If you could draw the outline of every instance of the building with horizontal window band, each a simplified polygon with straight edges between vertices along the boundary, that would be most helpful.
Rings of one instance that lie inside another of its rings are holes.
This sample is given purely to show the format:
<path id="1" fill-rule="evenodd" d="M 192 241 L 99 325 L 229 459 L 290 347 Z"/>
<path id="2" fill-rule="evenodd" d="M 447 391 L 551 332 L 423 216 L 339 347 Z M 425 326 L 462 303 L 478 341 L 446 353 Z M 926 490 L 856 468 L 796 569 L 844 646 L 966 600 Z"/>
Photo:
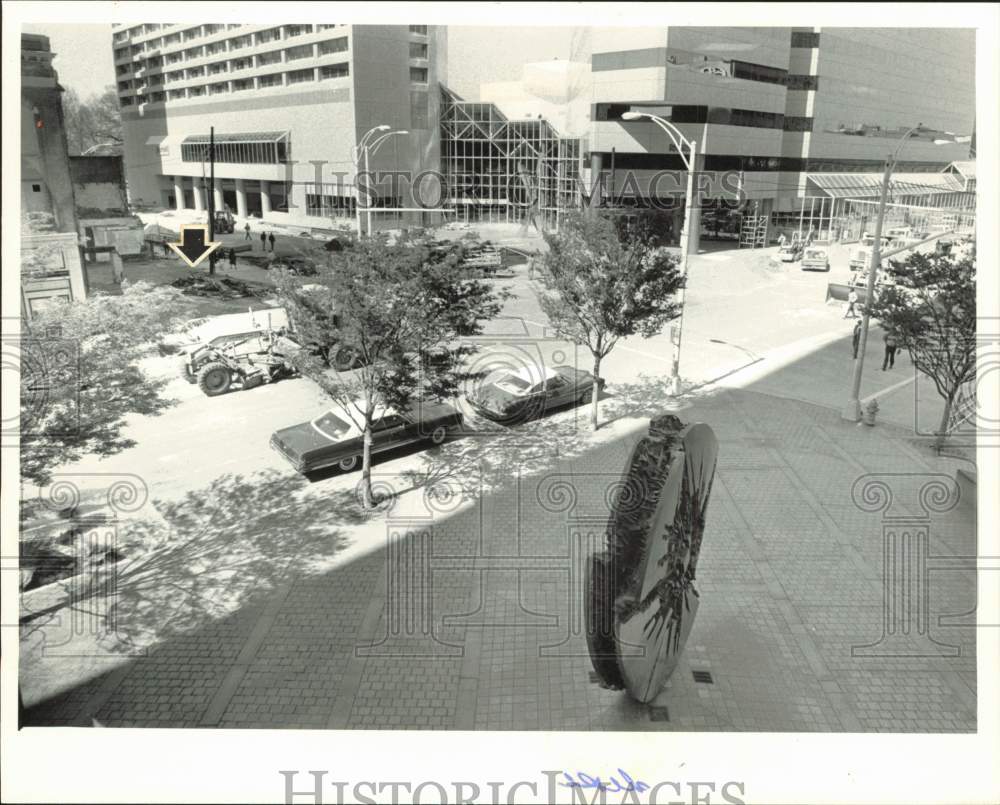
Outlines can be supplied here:
<path id="1" fill-rule="evenodd" d="M 828 235 L 850 199 L 877 200 L 884 162 L 907 130 L 919 124 L 930 131 L 911 138 L 902 149 L 894 178 L 893 203 L 963 208 L 974 204 L 974 196 L 946 170 L 952 162 L 970 159 L 968 141 L 935 146 L 933 131 L 971 135 L 975 118 L 975 32 L 969 29 L 669 27 L 595 30 L 591 61 L 591 122 L 588 147 L 591 172 L 604 178 L 605 204 L 643 205 L 645 197 L 684 189 L 653 177 L 665 171 L 683 171 L 685 166 L 664 132 L 650 120 L 626 121 L 621 118 L 628 111 L 650 112 L 673 122 L 688 140 L 697 140 L 705 171 L 737 171 L 742 189 L 758 213 L 779 227 L 806 226 Z M 710 201 L 732 197 L 731 181 L 708 184 Z"/>
<path id="2" fill-rule="evenodd" d="M 263 25 L 144 25 L 113 29 L 115 60 L 126 132 L 126 166 L 132 203 L 204 209 L 205 145 L 210 125 L 216 128 L 217 201 L 242 214 L 315 223 L 353 217 L 356 203 L 352 150 L 365 131 L 380 123 L 411 132 L 388 141 L 371 161 L 372 171 L 442 171 L 447 182 L 440 202 L 448 214 L 419 220 L 522 220 L 534 210 L 548 227 L 557 223 L 559 211 L 591 203 L 591 188 L 599 187 L 596 202 L 604 206 L 645 206 L 651 197 L 682 210 L 686 179 L 684 161 L 653 121 L 624 121 L 627 111 L 646 111 L 668 119 L 699 144 L 703 169 L 718 175 L 706 185 L 706 207 L 734 199 L 737 186 L 772 223 L 828 230 L 848 199 L 872 199 L 886 158 L 906 130 L 919 123 L 928 130 L 970 134 L 974 125 L 974 32 L 970 30 L 684 27 L 592 30 L 589 62 L 547 71 L 572 77 L 573 91 L 548 91 L 515 103 L 510 85 L 493 99 L 483 85 L 483 102 L 464 100 L 447 88 L 447 31 L 435 26 Z M 899 158 L 893 202 L 948 207 L 973 205 L 974 197 L 946 168 L 971 156 L 968 142 L 936 146 L 927 132 L 909 140 Z M 415 206 L 411 187 L 379 186 L 378 208 Z M 582 130 L 566 131 L 562 98 L 585 103 Z M 390 214 L 376 216 L 388 226 Z"/>
<path id="3" fill-rule="evenodd" d="M 370 159 L 369 170 L 376 172 L 437 170 L 439 163 L 439 84 L 446 81 L 446 30 L 434 26 L 307 24 L 292 25 L 192 24 L 118 25 L 111 30 L 125 141 L 125 163 L 130 201 L 136 207 L 206 210 L 209 134 L 215 130 L 215 205 L 239 216 L 319 224 L 332 218 L 354 218 L 356 201 L 354 149 L 363 134 L 379 124 L 409 133 L 388 139 Z M 373 207 L 413 207 L 412 199 L 385 182 L 377 187 Z"/>

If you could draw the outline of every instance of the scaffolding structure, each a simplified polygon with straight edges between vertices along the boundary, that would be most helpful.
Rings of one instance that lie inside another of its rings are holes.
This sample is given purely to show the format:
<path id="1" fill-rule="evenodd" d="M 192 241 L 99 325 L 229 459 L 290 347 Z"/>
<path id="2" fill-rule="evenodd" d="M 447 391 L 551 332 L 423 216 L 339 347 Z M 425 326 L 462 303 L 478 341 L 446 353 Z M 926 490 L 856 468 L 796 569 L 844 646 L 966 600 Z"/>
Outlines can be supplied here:
<path id="1" fill-rule="evenodd" d="M 740 248 L 763 248 L 767 246 L 768 215 L 743 215 L 741 220 L 740 241 Z"/>
<path id="2" fill-rule="evenodd" d="M 447 190 L 445 204 L 454 209 L 459 222 L 482 221 L 493 223 L 520 223 L 550 230 L 558 228 L 560 215 L 566 210 L 581 208 L 582 147 L 580 138 L 560 136 L 554 127 L 544 119 L 509 120 L 494 104 L 465 101 L 442 86 L 441 127 L 441 162 Z"/>

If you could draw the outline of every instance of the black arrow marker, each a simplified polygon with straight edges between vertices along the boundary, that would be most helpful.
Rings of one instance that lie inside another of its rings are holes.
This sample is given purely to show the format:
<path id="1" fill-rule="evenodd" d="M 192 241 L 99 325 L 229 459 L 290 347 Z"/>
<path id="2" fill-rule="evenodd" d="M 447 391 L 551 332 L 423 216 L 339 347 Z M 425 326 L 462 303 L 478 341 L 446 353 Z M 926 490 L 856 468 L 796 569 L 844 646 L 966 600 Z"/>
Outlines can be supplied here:
<path id="1" fill-rule="evenodd" d="M 181 225 L 181 238 L 179 242 L 169 243 L 170 248 L 182 258 L 190 267 L 194 268 L 199 264 L 212 252 L 223 244 L 219 242 L 206 242 L 208 238 L 208 225 Z"/>

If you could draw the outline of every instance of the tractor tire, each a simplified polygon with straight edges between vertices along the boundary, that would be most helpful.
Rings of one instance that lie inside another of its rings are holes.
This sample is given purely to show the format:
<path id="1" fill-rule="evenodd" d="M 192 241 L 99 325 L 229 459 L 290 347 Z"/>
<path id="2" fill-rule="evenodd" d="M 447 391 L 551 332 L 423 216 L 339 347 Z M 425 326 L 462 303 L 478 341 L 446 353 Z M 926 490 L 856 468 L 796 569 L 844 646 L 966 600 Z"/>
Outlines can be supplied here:
<path id="1" fill-rule="evenodd" d="M 202 367 L 198 374 L 197 380 L 199 387 L 206 396 L 218 396 L 229 391 L 232 381 L 231 371 L 226 365 L 220 362 L 209 362 Z"/>

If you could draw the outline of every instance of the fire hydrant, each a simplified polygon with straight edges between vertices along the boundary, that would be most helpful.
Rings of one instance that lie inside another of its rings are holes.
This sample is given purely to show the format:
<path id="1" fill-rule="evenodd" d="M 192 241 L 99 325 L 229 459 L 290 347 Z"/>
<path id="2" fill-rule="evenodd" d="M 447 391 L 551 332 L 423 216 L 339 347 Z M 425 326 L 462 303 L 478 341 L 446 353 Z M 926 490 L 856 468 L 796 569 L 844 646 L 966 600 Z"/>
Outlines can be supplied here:
<path id="1" fill-rule="evenodd" d="M 878 403 L 876 399 L 873 399 L 863 407 L 862 414 L 864 424 L 874 427 L 876 415 L 879 409 Z"/>

